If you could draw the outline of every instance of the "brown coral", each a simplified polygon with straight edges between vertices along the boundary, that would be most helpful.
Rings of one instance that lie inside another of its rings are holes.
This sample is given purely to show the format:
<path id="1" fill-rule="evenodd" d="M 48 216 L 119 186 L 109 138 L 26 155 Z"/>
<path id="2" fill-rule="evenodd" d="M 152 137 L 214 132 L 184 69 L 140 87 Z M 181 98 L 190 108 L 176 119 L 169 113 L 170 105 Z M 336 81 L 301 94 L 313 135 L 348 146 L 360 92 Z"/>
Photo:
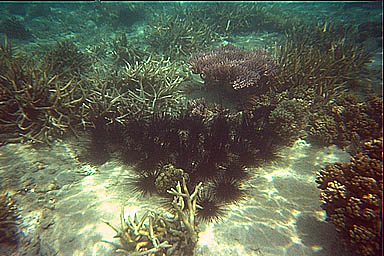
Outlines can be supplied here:
<path id="1" fill-rule="evenodd" d="M 178 182 L 182 181 L 183 177 L 184 178 L 188 179 L 188 174 L 186 173 L 181 169 L 175 168 L 172 164 L 168 164 L 164 166 L 159 170 L 159 173 L 155 181 L 155 185 L 157 192 L 161 195 L 167 195 L 167 191 L 171 188 L 176 186 Z"/>
<path id="2" fill-rule="evenodd" d="M 321 198 L 324 202 L 322 208 L 327 211 L 328 220 L 336 226 L 337 231 L 341 234 L 346 245 L 358 251 L 360 255 L 382 255 L 381 235 L 382 215 L 382 187 L 383 183 L 382 164 L 383 157 L 382 152 L 382 138 L 366 142 L 362 151 L 354 155 L 351 159 L 351 163 L 338 163 L 327 166 L 320 171 L 316 181 L 321 189 Z"/>
<path id="3" fill-rule="evenodd" d="M 274 127 L 273 129 L 278 138 L 280 143 L 284 143 L 288 145 L 292 144 L 302 135 L 307 123 L 306 117 L 305 112 L 306 114 L 305 104 L 302 100 L 298 99 L 282 100 L 273 111 L 272 110 L 269 116 L 269 123 Z"/>
<path id="4" fill-rule="evenodd" d="M 0 142 L 18 142 L 22 141 L 43 142 L 50 142 L 53 135 L 61 135 L 68 130 L 72 130 L 74 122 L 73 115 L 79 105 L 83 100 L 79 87 L 70 80 L 66 81 L 61 80 L 57 75 L 53 76 L 33 67 L 21 65 L 17 63 L 13 63 L 6 72 L 0 76 L 0 123 L 3 127 L 0 137 Z"/>
<path id="5" fill-rule="evenodd" d="M 309 124 L 307 128 L 308 138 L 310 141 L 326 145 L 335 144 L 341 148 L 347 149 L 349 152 L 356 153 L 356 148 L 360 147 L 361 141 L 364 141 L 379 137 L 382 133 L 382 99 L 381 99 L 374 95 L 370 95 L 363 101 L 359 100 L 351 94 L 346 94 L 340 97 L 339 97 L 332 103 L 326 106 L 322 107 L 313 108 L 309 116 Z"/>
<path id="6" fill-rule="evenodd" d="M 0 192 L 0 244 L 5 243 L 11 245 L 17 243 L 19 236 L 18 225 L 19 227 L 19 217 L 16 208 L 12 199 L 3 189 Z"/>

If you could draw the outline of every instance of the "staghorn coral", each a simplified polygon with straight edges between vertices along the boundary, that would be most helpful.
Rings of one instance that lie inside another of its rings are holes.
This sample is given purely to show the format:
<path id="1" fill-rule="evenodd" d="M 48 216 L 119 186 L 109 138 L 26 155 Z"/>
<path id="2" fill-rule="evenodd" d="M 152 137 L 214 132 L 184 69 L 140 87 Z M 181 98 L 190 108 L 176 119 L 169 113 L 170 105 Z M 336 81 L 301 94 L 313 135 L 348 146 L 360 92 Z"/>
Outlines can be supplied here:
<path id="1" fill-rule="evenodd" d="M 162 58 L 158 60 L 151 57 L 149 57 L 141 63 L 137 63 L 133 65 L 127 63 L 122 82 L 121 88 L 127 95 L 127 99 L 129 103 L 131 115 L 136 117 L 141 116 L 146 117 L 158 114 L 176 114 L 180 112 L 181 102 L 184 96 L 181 93 L 181 84 L 189 79 L 187 74 L 178 68 L 176 64 Z"/>
<path id="2" fill-rule="evenodd" d="M 11 52 L 8 52 L 6 69 L 0 71 L 0 122 L 2 126 L 0 137 L 1 142 L 13 142 L 28 141 L 45 143 L 51 141 L 54 136 L 58 136 L 63 134 L 77 125 L 77 120 L 74 113 L 83 100 L 83 92 L 78 84 L 70 80 L 62 79 L 58 75 L 54 75 L 39 67 L 31 58 L 23 57 L 11 56 Z M 3 45 L 2 50 L 12 49 Z"/>
<path id="3" fill-rule="evenodd" d="M 273 85 L 277 90 L 289 90 L 291 97 L 304 97 L 307 93 L 309 98 L 313 94 L 312 104 L 314 103 L 327 104 L 344 93 L 347 88 L 360 84 L 365 81 L 369 73 L 367 68 L 371 55 L 363 50 L 362 48 L 351 43 L 352 39 L 348 37 L 347 28 L 330 29 L 337 25 L 327 25 L 328 30 L 324 30 L 324 25 L 294 27 L 285 41 L 275 46 L 274 55 L 280 69 L 275 73 Z M 321 37 L 315 44 L 310 41 L 317 37 Z M 338 37 L 333 35 L 338 33 Z M 341 29 L 343 33 L 339 32 Z"/>
<path id="4" fill-rule="evenodd" d="M 15 55 L 14 50 L 14 49 L 10 43 L 9 44 L 8 38 L 9 37 L 5 36 L 4 43 L 0 43 L 0 58 L 1 60 L 0 65 L 0 69 L 3 73 L 4 72 L 9 69 L 9 67 L 15 63 L 15 62 L 19 64 L 23 61 L 20 55 L 19 56 Z"/>
<path id="5" fill-rule="evenodd" d="M 126 34 L 122 33 L 118 38 L 113 40 L 110 46 L 112 49 L 112 54 L 114 58 L 115 63 L 118 65 L 126 65 L 124 64 L 128 62 L 128 63 L 133 64 L 137 62 L 140 62 L 143 57 L 144 55 L 145 57 L 146 52 L 140 48 L 139 48 L 138 44 L 135 44 L 127 40 Z"/>
<path id="6" fill-rule="evenodd" d="M 159 13 L 152 13 L 144 30 L 146 43 L 147 42 L 154 51 L 172 59 L 178 59 L 181 57 L 189 56 L 194 53 L 208 46 L 218 40 L 219 36 L 210 26 L 205 23 L 197 22 L 195 16 L 179 10 L 176 14 L 169 14 L 164 11 Z"/>
<path id="7" fill-rule="evenodd" d="M 80 51 L 73 41 L 68 39 L 63 41 L 57 42 L 53 49 L 49 50 L 43 59 L 41 64 L 41 68 L 50 74 L 56 75 L 60 75 L 60 77 L 70 79 L 76 79 L 77 80 L 86 73 L 90 71 L 92 62 L 89 55 Z"/>
<path id="8" fill-rule="evenodd" d="M 234 3 L 228 2 L 222 3 L 209 2 L 207 3 L 192 3 L 187 7 L 188 13 L 190 13 L 201 23 L 205 23 L 212 27 L 221 34 L 230 36 L 236 33 L 242 32 L 261 31 L 282 32 L 290 27 L 297 22 L 298 17 L 290 17 L 285 13 L 276 5 L 271 5 L 259 2 L 257 4 L 246 2 L 239 3 L 241 2 Z"/>
<path id="9" fill-rule="evenodd" d="M 350 163 L 337 163 L 333 165 L 329 165 L 319 171 L 316 181 L 319 185 L 321 192 L 320 196 L 323 201 L 322 208 L 327 212 L 328 220 L 336 226 L 336 230 L 341 234 L 346 246 L 355 250 L 361 255 L 382 255 L 382 220 L 383 166 L 382 138 L 366 141 L 361 151 L 353 156 Z"/>
<path id="10" fill-rule="evenodd" d="M 315 48 L 319 49 L 323 51 L 327 51 L 331 49 L 335 42 L 341 42 L 346 45 L 354 44 L 358 36 L 357 31 L 355 26 L 350 25 L 340 22 L 316 22 L 312 24 L 301 23 L 303 24 L 296 24 L 288 29 L 286 36 L 291 40 L 299 44 L 306 45 L 310 45 Z"/>
<path id="11" fill-rule="evenodd" d="M 202 183 L 198 184 L 192 193 L 189 192 L 184 178 L 181 185 L 179 181 L 175 188 L 172 188 L 167 192 L 172 195 L 174 199 L 172 203 L 172 206 L 176 213 L 174 214 L 161 214 L 151 211 L 146 212 L 139 220 L 136 214 L 133 219 L 129 217 L 125 220 L 124 212 L 120 215 L 121 223 L 119 228 L 114 226 L 108 222 L 104 222 L 118 233 L 115 237 L 120 239 L 120 244 L 107 241 L 103 241 L 116 246 L 116 251 L 125 255 L 133 255 L 137 256 L 144 255 L 163 255 L 161 256 L 172 255 L 189 256 L 194 254 L 194 250 L 198 240 L 198 234 L 197 225 L 195 219 L 197 206 L 196 202 L 198 193 L 201 189 Z"/>
<path id="12" fill-rule="evenodd" d="M 184 98 L 181 88 L 181 84 L 188 80 L 189 74 L 180 70 L 176 64 L 162 58 L 157 60 L 152 57 L 148 57 L 145 61 L 131 65 L 127 61 L 125 69 L 120 72 L 112 73 L 104 67 L 97 69 L 94 75 L 87 79 L 88 87 L 89 91 L 85 101 L 76 115 L 85 129 L 91 127 L 100 130 L 113 131 L 115 132 L 124 128 L 128 128 L 138 120 L 144 122 L 153 119 L 157 116 L 168 115 L 177 115 L 183 106 L 182 102 Z"/>
<path id="13" fill-rule="evenodd" d="M 191 57 L 187 62 L 188 66 L 193 73 L 200 74 L 206 83 L 221 82 L 228 83 L 235 90 L 252 86 L 261 87 L 261 79 L 272 74 L 276 68 L 276 65 L 273 59 L 267 56 L 264 50 L 247 51 L 239 49 L 232 45 L 228 44 L 228 45 L 215 49 L 209 52 L 201 52 Z"/>

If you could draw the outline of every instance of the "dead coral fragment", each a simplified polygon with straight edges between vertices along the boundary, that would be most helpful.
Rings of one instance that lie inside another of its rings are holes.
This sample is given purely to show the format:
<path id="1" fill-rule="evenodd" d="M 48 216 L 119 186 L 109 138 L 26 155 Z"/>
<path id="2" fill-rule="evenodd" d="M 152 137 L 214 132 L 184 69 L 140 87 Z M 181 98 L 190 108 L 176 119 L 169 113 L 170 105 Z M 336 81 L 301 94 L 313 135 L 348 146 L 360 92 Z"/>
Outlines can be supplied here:
<path id="1" fill-rule="evenodd" d="M 187 64 L 194 74 L 200 74 L 206 82 L 215 82 L 219 81 L 228 83 L 236 90 L 247 87 L 257 86 L 263 76 L 268 76 L 277 68 L 274 60 L 266 55 L 264 50 L 247 51 L 237 48 L 232 45 L 228 45 L 206 52 L 198 53 L 187 61 Z"/>
<path id="2" fill-rule="evenodd" d="M 381 225 L 382 221 L 382 197 L 383 175 L 382 171 L 383 167 L 382 162 L 382 138 L 366 142 L 362 151 L 354 155 L 351 159 L 351 163 L 337 163 L 320 170 L 319 176 L 316 181 L 321 189 L 321 198 L 324 202 L 322 208 L 327 211 L 328 220 L 334 224 L 337 230 L 342 236 L 346 246 L 355 250 L 361 255 L 382 255 L 382 249 Z"/>
<path id="3" fill-rule="evenodd" d="M 159 255 L 164 256 L 171 255 L 190 256 L 192 255 L 198 239 L 197 229 L 195 224 L 196 206 L 196 197 L 201 188 L 201 183 L 197 186 L 192 194 L 189 193 L 184 178 L 182 187 L 179 181 L 175 189 L 173 188 L 168 192 L 174 196 L 173 206 L 177 212 L 177 215 L 165 214 L 158 214 L 150 210 L 140 218 L 135 215 L 133 219 L 128 216 L 126 220 L 122 211 L 121 217 L 121 225 L 119 229 L 108 222 L 105 223 L 113 228 L 118 233 L 115 237 L 120 239 L 120 245 L 107 241 L 103 241 L 116 246 L 116 251 L 126 255 L 135 256 L 148 255 L 155 256 Z"/>
<path id="4" fill-rule="evenodd" d="M 121 224 L 120 228 L 115 227 L 108 222 L 105 223 L 113 228 L 117 233 L 116 238 L 120 238 L 121 246 L 107 241 L 104 242 L 110 243 L 117 247 L 115 251 L 125 253 L 125 255 L 164 255 L 163 253 L 157 254 L 155 253 L 163 252 L 167 248 L 171 247 L 167 241 L 160 242 L 158 237 L 163 237 L 166 233 L 166 222 L 155 213 L 149 211 L 138 220 L 137 215 L 132 219 L 128 216 L 125 220 L 124 210 L 120 216 L 121 220 Z"/>

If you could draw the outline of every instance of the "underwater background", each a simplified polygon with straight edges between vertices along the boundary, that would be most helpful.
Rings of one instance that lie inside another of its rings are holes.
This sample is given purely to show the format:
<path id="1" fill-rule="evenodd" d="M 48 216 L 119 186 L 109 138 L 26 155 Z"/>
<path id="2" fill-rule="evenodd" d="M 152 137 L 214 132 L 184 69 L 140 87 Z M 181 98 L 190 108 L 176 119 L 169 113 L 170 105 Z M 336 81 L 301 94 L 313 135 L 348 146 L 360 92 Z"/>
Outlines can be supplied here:
<path id="1" fill-rule="evenodd" d="M 301 2 L 171 2 L 99 2 L 78 3 L 0 3 L 0 255 L 148 255 L 337 256 L 382 255 L 382 168 L 382 1 L 329 3 Z"/>

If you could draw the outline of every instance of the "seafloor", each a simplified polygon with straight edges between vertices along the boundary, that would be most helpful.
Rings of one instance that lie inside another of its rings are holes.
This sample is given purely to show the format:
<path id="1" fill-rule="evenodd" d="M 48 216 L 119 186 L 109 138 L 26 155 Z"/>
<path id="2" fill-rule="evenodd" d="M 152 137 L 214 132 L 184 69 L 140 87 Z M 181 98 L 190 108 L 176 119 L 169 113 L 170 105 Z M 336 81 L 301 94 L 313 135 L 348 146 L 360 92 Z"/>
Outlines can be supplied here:
<path id="1" fill-rule="evenodd" d="M 32 241 L 20 247 L 16 255 L 113 255 L 114 246 L 102 241 L 119 242 L 114 238 L 115 232 L 102 221 L 104 220 L 118 226 L 121 207 L 125 207 L 125 214 L 140 214 L 149 209 L 162 210 L 160 197 L 141 197 L 128 189 L 125 182 L 133 172 L 130 168 L 116 160 L 109 161 L 97 168 L 79 162 L 75 156 L 79 146 L 74 142 L 58 142 L 52 147 L 33 147 L 28 145 L 12 144 L 0 147 L 0 176 L 9 183 L 10 192 L 18 203 L 23 221 L 25 241 Z M 215 223 L 201 227 L 197 255 L 248 256 L 257 255 L 324 256 L 355 255 L 344 251 L 332 225 L 325 222 L 325 213 L 320 207 L 319 191 L 315 182 L 316 172 L 319 168 L 337 161 L 349 161 L 349 155 L 333 146 L 326 148 L 316 148 L 301 140 L 292 147 L 279 151 L 280 160 L 265 164 L 257 169 L 247 169 L 252 178 L 246 184 L 246 189 L 249 193 L 245 200 L 229 207 L 226 215 Z M 2 255 L 8 255 L 3 250 Z"/>

